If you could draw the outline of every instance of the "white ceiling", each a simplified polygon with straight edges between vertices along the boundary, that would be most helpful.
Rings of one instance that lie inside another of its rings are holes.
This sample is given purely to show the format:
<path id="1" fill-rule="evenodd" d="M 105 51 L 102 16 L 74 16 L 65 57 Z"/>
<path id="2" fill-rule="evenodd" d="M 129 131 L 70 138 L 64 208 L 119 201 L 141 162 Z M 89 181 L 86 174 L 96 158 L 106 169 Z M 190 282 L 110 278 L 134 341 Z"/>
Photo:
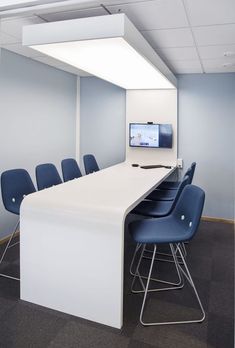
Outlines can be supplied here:
<path id="1" fill-rule="evenodd" d="M 102 2 L 110 13 L 116 13 L 121 12 L 125 13 L 141 32 L 174 73 L 208 73 L 235 72 L 235 0 L 125 0 L 107 0 Z M 83 76 L 87 74 L 63 63 L 50 58 L 21 45 L 22 35 L 22 26 L 32 24 L 91 16 L 108 14 L 106 10 L 101 6 L 99 1 L 84 0 L 75 2 L 67 1 L 68 7 L 63 6 L 48 10 L 35 7 L 28 15 L 23 11 L 23 17 L 2 18 L 0 29 L 0 42 L 2 47 L 17 53 L 70 72 Z"/>

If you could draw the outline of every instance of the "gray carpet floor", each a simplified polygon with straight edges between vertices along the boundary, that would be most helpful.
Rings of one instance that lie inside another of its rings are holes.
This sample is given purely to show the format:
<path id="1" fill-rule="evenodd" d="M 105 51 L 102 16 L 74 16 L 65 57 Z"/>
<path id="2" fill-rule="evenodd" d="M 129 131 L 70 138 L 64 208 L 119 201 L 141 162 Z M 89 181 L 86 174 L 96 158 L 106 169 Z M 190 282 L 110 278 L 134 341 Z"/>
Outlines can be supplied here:
<path id="1" fill-rule="evenodd" d="M 91 322 L 32 304 L 20 300 L 19 283 L 0 277 L 0 348 L 7 348 L 96 348 L 232 348 L 234 344 L 233 320 L 234 316 L 233 288 L 234 280 L 234 233 L 232 225 L 222 223 L 206 222 L 201 222 L 198 232 L 194 240 L 187 245 L 187 262 L 204 307 L 206 312 L 205 322 L 198 324 L 152 327 L 143 327 L 139 322 L 139 316 L 142 300 L 142 294 L 132 294 L 130 290 L 131 280 L 128 270 L 133 252 L 135 246 L 129 237 L 128 228 L 126 226 L 125 257 L 124 322 L 122 330 L 118 330 Z M 182 290 L 153 293 L 148 298 L 146 310 L 146 320 L 177 320 L 194 318 L 200 315 L 191 287 L 186 285 Z M 18 259 L 18 246 L 10 250 L 1 270 L 17 274 L 19 268 Z M 156 270 L 159 277 L 166 279 L 173 280 L 175 276 L 175 270 L 172 264 L 168 263 L 158 262 Z M 146 260 L 143 265 L 142 272 L 146 271 L 149 264 Z M 137 217 L 130 215 L 127 219 L 126 224 Z M 4 247 L 0 246 L 0 253 Z"/>

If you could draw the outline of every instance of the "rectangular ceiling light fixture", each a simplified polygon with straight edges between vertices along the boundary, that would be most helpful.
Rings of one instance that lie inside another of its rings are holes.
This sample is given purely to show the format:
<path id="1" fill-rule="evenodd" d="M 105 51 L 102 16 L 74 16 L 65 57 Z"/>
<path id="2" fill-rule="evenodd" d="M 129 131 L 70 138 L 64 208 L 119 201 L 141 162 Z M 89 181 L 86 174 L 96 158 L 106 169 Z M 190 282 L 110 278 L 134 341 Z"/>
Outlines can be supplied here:
<path id="1" fill-rule="evenodd" d="M 93 17 L 64 21 L 26 26 L 23 30 L 23 45 L 29 46 L 38 51 L 112 83 L 126 89 L 172 89 L 176 88 L 176 78 L 166 65 L 126 16 L 125 14 L 112 15 Z"/>
<path id="2" fill-rule="evenodd" d="M 1 7 L 5 6 L 20 5 L 24 4 L 31 3 L 39 2 L 39 0 L 1 0 L 0 5 Z"/>
<path id="3" fill-rule="evenodd" d="M 46 4 L 54 2 L 63 1 L 61 0 L 0 0 L 0 10 L 3 11 L 11 10 L 16 9 L 33 6 Z"/>

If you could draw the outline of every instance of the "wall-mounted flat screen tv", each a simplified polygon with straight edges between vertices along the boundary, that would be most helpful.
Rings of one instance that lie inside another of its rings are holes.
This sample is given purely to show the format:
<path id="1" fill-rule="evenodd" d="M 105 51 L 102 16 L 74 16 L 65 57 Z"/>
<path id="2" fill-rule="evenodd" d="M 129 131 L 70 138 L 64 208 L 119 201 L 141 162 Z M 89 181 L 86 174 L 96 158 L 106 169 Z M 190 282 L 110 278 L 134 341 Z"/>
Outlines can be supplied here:
<path id="1" fill-rule="evenodd" d="M 129 123 L 129 146 L 132 147 L 158 148 L 172 148 L 172 141 L 173 137 L 172 126 L 171 124 L 160 124 L 146 123 L 148 124 L 140 123 Z"/>

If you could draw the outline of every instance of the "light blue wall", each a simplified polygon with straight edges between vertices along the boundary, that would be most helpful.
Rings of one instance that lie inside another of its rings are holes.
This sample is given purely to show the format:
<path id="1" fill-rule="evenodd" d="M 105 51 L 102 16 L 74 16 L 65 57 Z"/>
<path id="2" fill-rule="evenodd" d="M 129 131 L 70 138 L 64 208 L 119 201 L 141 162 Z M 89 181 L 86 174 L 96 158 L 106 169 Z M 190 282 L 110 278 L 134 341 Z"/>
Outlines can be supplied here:
<path id="1" fill-rule="evenodd" d="M 94 154 L 100 167 L 104 168 L 123 161 L 125 160 L 125 102 L 126 94 L 125 90 L 100 79 L 93 77 L 85 77 L 80 80 L 81 95 L 80 106 L 80 140 L 81 138 L 80 146 L 81 158 L 80 163 L 82 163 L 82 156 L 85 154 L 90 153 Z"/>
<path id="2" fill-rule="evenodd" d="M 206 199 L 204 215 L 208 216 L 234 219 L 234 196 L 235 174 L 234 170 L 235 162 L 235 73 L 229 74 L 200 74 L 180 75 L 178 87 L 179 89 L 179 148 L 179 157 L 184 159 L 185 169 L 193 160 L 197 162 L 197 167 L 194 182 L 206 190 Z"/>
<path id="3" fill-rule="evenodd" d="M 76 78 L 73 74 L 66 73 L 43 64 L 2 49 L 0 64 L 0 137 L 1 141 L 0 152 L 0 173 L 4 170 L 12 168 L 24 168 L 28 170 L 32 176 L 35 183 L 34 169 L 37 164 L 47 162 L 54 162 L 60 171 L 60 160 L 66 157 L 75 156 L 75 146 L 76 136 L 75 132 L 76 118 Z M 0 200 L 0 238 L 10 233 L 14 223 L 15 217 L 4 210 L 1 199 Z"/>

